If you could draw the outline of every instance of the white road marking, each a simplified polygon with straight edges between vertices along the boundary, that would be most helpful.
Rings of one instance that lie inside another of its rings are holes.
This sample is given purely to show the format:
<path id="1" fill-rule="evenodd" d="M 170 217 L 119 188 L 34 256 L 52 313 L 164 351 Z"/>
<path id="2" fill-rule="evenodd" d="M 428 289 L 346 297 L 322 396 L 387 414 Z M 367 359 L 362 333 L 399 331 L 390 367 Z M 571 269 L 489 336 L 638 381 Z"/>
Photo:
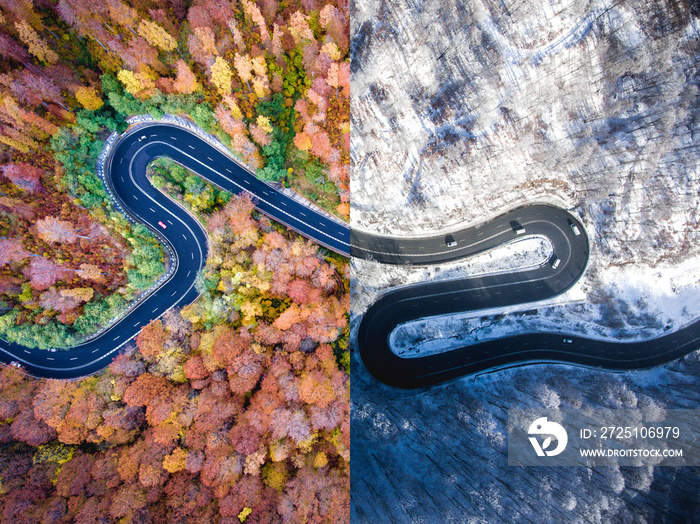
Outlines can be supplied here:
<path id="1" fill-rule="evenodd" d="M 116 337 L 112 340 L 115 341 L 119 339 L 121 337 L 119 336 Z"/>

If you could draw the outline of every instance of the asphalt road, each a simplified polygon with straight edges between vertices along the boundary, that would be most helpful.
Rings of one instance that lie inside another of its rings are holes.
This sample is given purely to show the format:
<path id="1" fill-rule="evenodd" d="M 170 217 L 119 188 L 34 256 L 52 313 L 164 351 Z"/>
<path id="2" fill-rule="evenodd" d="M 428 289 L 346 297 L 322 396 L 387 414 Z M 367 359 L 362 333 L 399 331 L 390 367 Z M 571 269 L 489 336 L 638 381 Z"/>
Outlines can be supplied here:
<path id="1" fill-rule="evenodd" d="M 162 239 L 169 248 L 173 270 L 169 278 L 138 303 L 125 317 L 91 340 L 69 349 L 53 352 L 0 341 L 0 360 L 6 363 L 16 362 L 34 376 L 52 378 L 75 378 L 91 374 L 107 366 L 122 347 L 137 335 L 141 328 L 173 307 L 183 307 L 198 298 L 194 283 L 198 271 L 204 266 L 208 250 L 207 235 L 200 223 L 181 206 L 152 186 L 146 177 L 146 165 L 158 156 L 171 158 L 211 182 L 235 194 L 246 192 L 254 197 L 257 209 L 283 224 L 340 254 L 349 256 L 349 228 L 301 204 L 270 187 L 229 157 L 190 131 L 174 125 L 158 123 L 136 125 L 120 137 L 105 167 L 106 178 L 121 208 L 132 220 L 144 223 Z M 159 221 L 166 225 L 165 229 L 158 225 Z"/>
<path id="2" fill-rule="evenodd" d="M 391 239 L 391 251 L 369 236 L 363 239 L 362 247 L 371 258 L 391 263 L 445 261 L 482 251 L 523 234 L 536 234 L 549 238 L 558 264 L 553 258 L 538 268 L 518 272 L 402 287 L 385 294 L 370 307 L 361 320 L 358 330 L 358 345 L 361 358 L 368 371 L 382 382 L 398 388 L 418 388 L 436 384 L 465 375 L 531 363 L 556 362 L 615 370 L 628 370 L 652 367 L 680 357 L 700 347 L 700 321 L 682 330 L 655 339 L 642 342 L 612 342 L 558 334 L 523 334 L 470 345 L 439 354 L 413 358 L 402 358 L 391 351 L 388 343 L 391 332 L 400 324 L 427 317 L 536 301 L 555 296 L 568 290 L 581 276 L 588 260 L 589 244 L 583 226 L 574 216 L 562 209 L 549 206 L 527 206 L 507 213 L 483 225 L 452 233 L 456 246 L 447 247 L 444 234 L 428 239 Z"/>
<path id="3" fill-rule="evenodd" d="M 16 362 L 35 377 L 74 378 L 88 375 L 105 367 L 125 344 L 136 336 L 143 325 L 163 315 L 168 309 L 189 304 L 199 296 L 193 285 L 198 271 L 204 266 L 208 250 L 207 234 L 197 220 L 182 207 L 149 184 L 145 167 L 156 157 L 169 157 L 211 182 L 235 194 L 246 192 L 254 197 L 257 209 L 279 222 L 335 252 L 389 264 L 433 264 L 465 258 L 526 235 L 542 235 L 551 241 L 554 255 L 548 262 L 533 270 L 408 286 L 389 291 L 370 307 L 360 322 L 357 341 L 360 355 L 367 369 L 380 381 L 401 388 L 423 387 L 468 374 L 533 362 L 561 362 L 620 370 L 651 367 L 682 356 L 700 346 L 700 323 L 650 341 L 634 343 L 611 342 L 551 334 L 525 334 L 477 344 L 422 358 L 400 358 L 389 349 L 389 335 L 399 324 L 425 317 L 531 302 L 555 296 L 569 289 L 581 276 L 588 260 L 589 246 L 585 231 L 578 219 L 563 209 L 537 204 L 516 209 L 478 226 L 425 238 L 394 238 L 355 231 L 270 187 L 232 159 L 189 130 L 168 123 L 147 123 L 134 126 L 119 138 L 105 165 L 106 180 L 121 210 L 134 221 L 144 223 L 160 237 L 168 249 L 172 271 L 128 312 L 123 318 L 87 342 L 66 350 L 51 352 L 0 341 L 0 360 L 6 363 Z"/>

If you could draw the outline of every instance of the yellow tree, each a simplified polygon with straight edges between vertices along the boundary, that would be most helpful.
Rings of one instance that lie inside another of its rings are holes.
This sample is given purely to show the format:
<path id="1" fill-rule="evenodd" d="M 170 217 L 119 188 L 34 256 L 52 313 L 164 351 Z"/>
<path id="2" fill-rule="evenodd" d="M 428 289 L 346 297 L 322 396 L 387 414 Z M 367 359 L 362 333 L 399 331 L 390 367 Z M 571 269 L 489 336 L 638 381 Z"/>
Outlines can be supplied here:
<path id="1" fill-rule="evenodd" d="M 143 87 L 140 81 L 133 72 L 125 69 L 121 69 L 118 74 L 117 77 L 122 83 L 127 91 L 134 96 L 143 89 Z"/>
<path id="2" fill-rule="evenodd" d="M 326 42 L 322 47 L 320 52 L 325 53 L 333 60 L 338 60 L 342 57 L 340 51 L 335 43 L 331 42 Z"/>
<path id="3" fill-rule="evenodd" d="M 256 75 L 263 77 L 267 77 L 267 66 L 263 55 L 259 55 L 251 60 L 251 64 L 254 71 Z"/>
<path id="4" fill-rule="evenodd" d="M 269 118 L 262 115 L 258 116 L 256 124 L 250 125 L 250 134 L 256 142 L 262 146 L 265 146 L 271 144 L 271 138 L 270 134 L 273 129 Z"/>
<path id="5" fill-rule="evenodd" d="M 272 133 L 273 129 L 270 118 L 262 115 L 259 115 L 256 122 L 258 126 L 262 129 L 267 133 Z"/>
<path id="6" fill-rule="evenodd" d="M 57 62 L 59 57 L 48 45 L 34 30 L 26 21 L 23 20 L 19 22 L 15 22 L 15 26 L 18 32 L 20 38 L 28 47 L 29 52 L 34 55 L 40 60 L 47 63 L 52 64 Z"/>
<path id="7" fill-rule="evenodd" d="M 139 34 L 147 40 L 152 45 L 164 51 L 171 52 L 177 47 L 177 42 L 166 30 L 156 23 L 146 20 L 142 20 L 139 25 L 138 30 Z"/>
<path id="8" fill-rule="evenodd" d="M 243 114 L 234 97 L 229 95 L 223 97 L 224 101 L 227 105 L 233 118 L 240 120 L 243 118 Z"/>
<path id="9" fill-rule="evenodd" d="M 253 80 L 253 90 L 258 98 L 263 99 L 270 93 L 269 86 L 267 79 L 267 77 L 258 77 L 256 76 Z"/>
<path id="10" fill-rule="evenodd" d="M 81 302 L 86 302 L 92 299 L 94 292 L 93 288 L 86 287 L 84 288 L 76 288 L 61 290 L 60 293 L 62 296 L 69 297 L 73 298 Z"/>
<path id="11" fill-rule="evenodd" d="M 84 86 L 76 88 L 75 94 L 77 101 L 86 109 L 94 111 L 103 106 L 103 100 L 99 96 L 94 88 Z"/>
<path id="12" fill-rule="evenodd" d="M 31 150 L 38 150 L 41 146 L 36 141 L 24 136 L 19 137 L 17 136 L 8 136 L 10 134 L 8 129 L 4 128 L 0 137 L 0 142 L 1 142 L 23 153 L 27 153 Z"/>
<path id="13" fill-rule="evenodd" d="M 152 95 L 155 86 L 154 73 L 146 66 L 144 66 L 142 71 L 135 73 L 125 69 L 120 70 L 117 77 L 124 85 L 126 90 L 133 96 L 143 99 L 147 98 Z"/>
<path id="14" fill-rule="evenodd" d="M 233 74 L 227 61 L 218 55 L 210 69 L 211 80 L 221 95 L 225 96 L 231 93 L 231 83 Z"/>

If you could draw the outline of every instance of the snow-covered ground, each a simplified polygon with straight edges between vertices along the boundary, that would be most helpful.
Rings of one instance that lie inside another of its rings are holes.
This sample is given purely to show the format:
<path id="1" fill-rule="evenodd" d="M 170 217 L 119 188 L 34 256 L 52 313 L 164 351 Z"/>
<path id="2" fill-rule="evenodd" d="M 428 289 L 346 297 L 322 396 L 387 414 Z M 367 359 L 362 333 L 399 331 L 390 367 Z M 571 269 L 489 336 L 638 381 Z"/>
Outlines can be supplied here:
<path id="1" fill-rule="evenodd" d="M 529 203 L 551 203 L 571 210 L 581 218 L 591 241 L 590 265 L 577 287 L 551 303 L 524 306 L 517 311 L 487 311 L 404 326 L 394 334 L 398 350 L 440 351 L 456 343 L 517 332 L 543 330 L 597 337 L 626 338 L 654 337 L 700 318 L 700 221 L 700 103 L 697 70 L 700 59 L 699 9 L 692 3 L 631 0 L 443 0 L 436 2 L 356 0 L 353 9 L 351 221 L 354 227 L 398 236 L 430 233 L 482 222 L 507 210 Z M 352 388 L 352 522 L 690 522 L 700 514 L 700 483 L 696 468 L 535 468 L 508 468 L 506 458 L 507 413 L 510 408 L 537 409 L 548 415 L 565 408 L 654 406 L 666 409 L 700 407 L 700 364 L 697 353 L 653 370 L 617 373 L 549 364 L 500 371 L 417 391 L 398 391 L 374 381 L 354 354 Z M 505 264 L 482 258 L 442 267 L 400 268 L 353 260 L 353 326 L 372 302 L 391 286 L 503 270 L 516 258 L 509 252 Z M 538 248 L 521 246 L 518 258 L 535 261 Z"/>
<path id="2" fill-rule="evenodd" d="M 675 15 L 633 2 L 591 1 L 583 6 L 573 2 L 503 4 L 480 0 L 465 5 L 440 1 L 418 7 L 397 2 L 386 19 L 378 16 L 383 4 L 365 0 L 357 3 L 361 15 L 355 29 L 357 46 L 353 76 L 352 197 L 352 227 L 400 236 L 428 234 L 482 222 L 509 209 L 529 203 L 548 203 L 568 208 L 581 217 L 591 241 L 589 268 L 575 292 L 556 299 L 557 307 L 538 304 L 537 318 L 514 316 L 496 322 L 481 317 L 437 320 L 400 329 L 396 334 L 397 350 L 411 355 L 408 342 L 415 343 L 414 351 L 450 349 L 456 341 L 481 340 L 513 332 L 548 330 L 601 337 L 624 338 L 655 337 L 700 317 L 700 276 L 700 169 L 700 149 L 693 139 L 699 90 L 690 79 L 696 63 L 698 27 L 694 19 L 675 31 L 662 30 L 651 21 Z M 355 260 L 353 314 L 357 317 L 388 287 L 425 280 L 454 278 L 506 268 L 508 264 L 481 258 L 450 265 L 424 268 L 396 268 Z M 427 332 L 444 334 L 445 344 L 415 337 Z M 440 31 L 429 30 L 439 20 Z M 682 24 L 682 19 L 663 22 Z"/>
<path id="3" fill-rule="evenodd" d="M 417 358 L 458 348 L 477 341 L 481 342 L 515 334 L 548 332 L 582 336 L 595 339 L 644 340 L 683 327 L 697 320 L 700 315 L 700 293 L 698 289 L 698 264 L 694 259 L 671 267 L 641 268 L 627 267 L 610 269 L 604 273 L 603 285 L 612 293 L 612 297 L 603 297 L 601 302 L 594 302 L 595 292 L 589 298 L 579 284 L 566 293 L 545 301 L 531 302 L 509 307 L 475 311 L 440 317 L 428 317 L 398 326 L 391 335 L 390 342 L 393 352 L 403 358 Z"/>

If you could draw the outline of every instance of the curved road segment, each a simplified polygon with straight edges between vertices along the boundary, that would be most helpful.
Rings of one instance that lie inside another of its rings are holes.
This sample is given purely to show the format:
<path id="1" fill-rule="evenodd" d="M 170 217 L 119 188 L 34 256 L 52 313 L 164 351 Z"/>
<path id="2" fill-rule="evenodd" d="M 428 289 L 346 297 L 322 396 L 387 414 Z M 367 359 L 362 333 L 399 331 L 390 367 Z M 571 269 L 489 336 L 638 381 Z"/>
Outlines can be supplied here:
<path id="1" fill-rule="evenodd" d="M 207 235 L 199 222 L 184 208 L 151 185 L 146 176 L 146 165 L 157 157 L 168 157 L 232 194 L 249 193 L 255 198 L 257 210 L 337 253 L 393 264 L 432 264 L 456 260 L 496 247 L 524 234 L 544 235 L 552 244 L 554 254 L 547 263 L 530 270 L 451 281 L 407 286 L 386 293 L 366 311 L 358 328 L 358 347 L 365 366 L 376 378 L 390 385 L 403 388 L 424 387 L 467 374 L 530 362 L 555 361 L 620 370 L 651 367 L 681 356 L 699 347 L 700 322 L 672 334 L 641 343 L 617 343 L 551 334 L 528 334 L 499 339 L 425 357 L 405 359 L 394 354 L 389 347 L 389 335 L 400 324 L 426 317 L 542 300 L 567 291 L 581 276 L 588 260 L 589 244 L 582 224 L 564 209 L 536 204 L 516 209 L 481 225 L 445 235 L 423 238 L 391 238 L 355 231 L 270 187 L 233 159 L 190 130 L 176 125 L 157 122 L 138 124 L 119 137 L 105 165 L 105 179 L 121 210 L 132 220 L 146 224 L 167 245 L 172 270 L 121 319 L 90 340 L 67 350 L 52 352 L 0 341 L 0 359 L 6 363 L 17 362 L 36 377 L 73 378 L 88 375 L 105 367 L 128 341 L 137 335 L 142 326 L 165 313 L 169 308 L 186 306 L 199 296 L 193 285 L 198 271 L 204 266 L 208 250 Z"/>
<path id="2" fill-rule="evenodd" d="M 170 276 L 134 307 L 127 315 L 94 338 L 70 349 L 53 352 L 0 341 L 0 357 L 5 363 L 16 362 L 34 376 L 52 378 L 75 378 L 91 374 L 107 366 L 122 346 L 138 334 L 142 326 L 159 317 L 172 307 L 181 307 L 194 301 L 198 296 L 194 283 L 198 271 L 204 266 L 208 250 L 207 235 L 200 223 L 181 206 L 151 185 L 146 176 L 146 166 L 155 158 L 168 157 L 213 183 L 235 194 L 246 192 L 254 196 L 257 209 L 283 224 L 340 254 L 349 256 L 349 228 L 275 190 L 202 138 L 182 127 L 163 123 L 137 124 L 121 136 L 105 166 L 106 181 L 123 211 L 133 220 L 144 223 L 164 241 L 171 252 L 170 262 L 174 269 Z"/>
<path id="3" fill-rule="evenodd" d="M 420 239 L 393 239 L 385 245 L 368 235 L 361 237 L 359 243 L 366 255 L 383 262 L 424 264 L 429 261 L 446 261 L 477 253 L 513 239 L 522 233 L 541 235 L 549 238 L 554 252 L 548 262 L 534 269 L 504 274 L 481 276 L 459 280 L 407 286 L 386 293 L 367 310 L 358 327 L 358 347 L 365 366 L 380 381 L 398 388 L 415 388 L 429 386 L 465 375 L 529 363 L 556 362 L 618 370 L 642 369 L 662 364 L 684 355 L 700 346 L 700 322 L 668 335 L 642 342 L 611 342 L 558 334 L 522 334 L 474 344 L 438 354 L 415 358 L 402 358 L 393 353 L 389 346 L 389 336 L 398 325 L 425 317 L 507 306 L 546 299 L 565 292 L 581 277 L 588 259 L 589 244 L 582 224 L 565 210 L 550 206 L 534 205 L 516 209 L 484 224 L 455 233 L 449 239 L 445 235 Z M 353 232 L 353 254 L 357 235 Z M 457 244 L 447 247 L 447 241 Z"/>

